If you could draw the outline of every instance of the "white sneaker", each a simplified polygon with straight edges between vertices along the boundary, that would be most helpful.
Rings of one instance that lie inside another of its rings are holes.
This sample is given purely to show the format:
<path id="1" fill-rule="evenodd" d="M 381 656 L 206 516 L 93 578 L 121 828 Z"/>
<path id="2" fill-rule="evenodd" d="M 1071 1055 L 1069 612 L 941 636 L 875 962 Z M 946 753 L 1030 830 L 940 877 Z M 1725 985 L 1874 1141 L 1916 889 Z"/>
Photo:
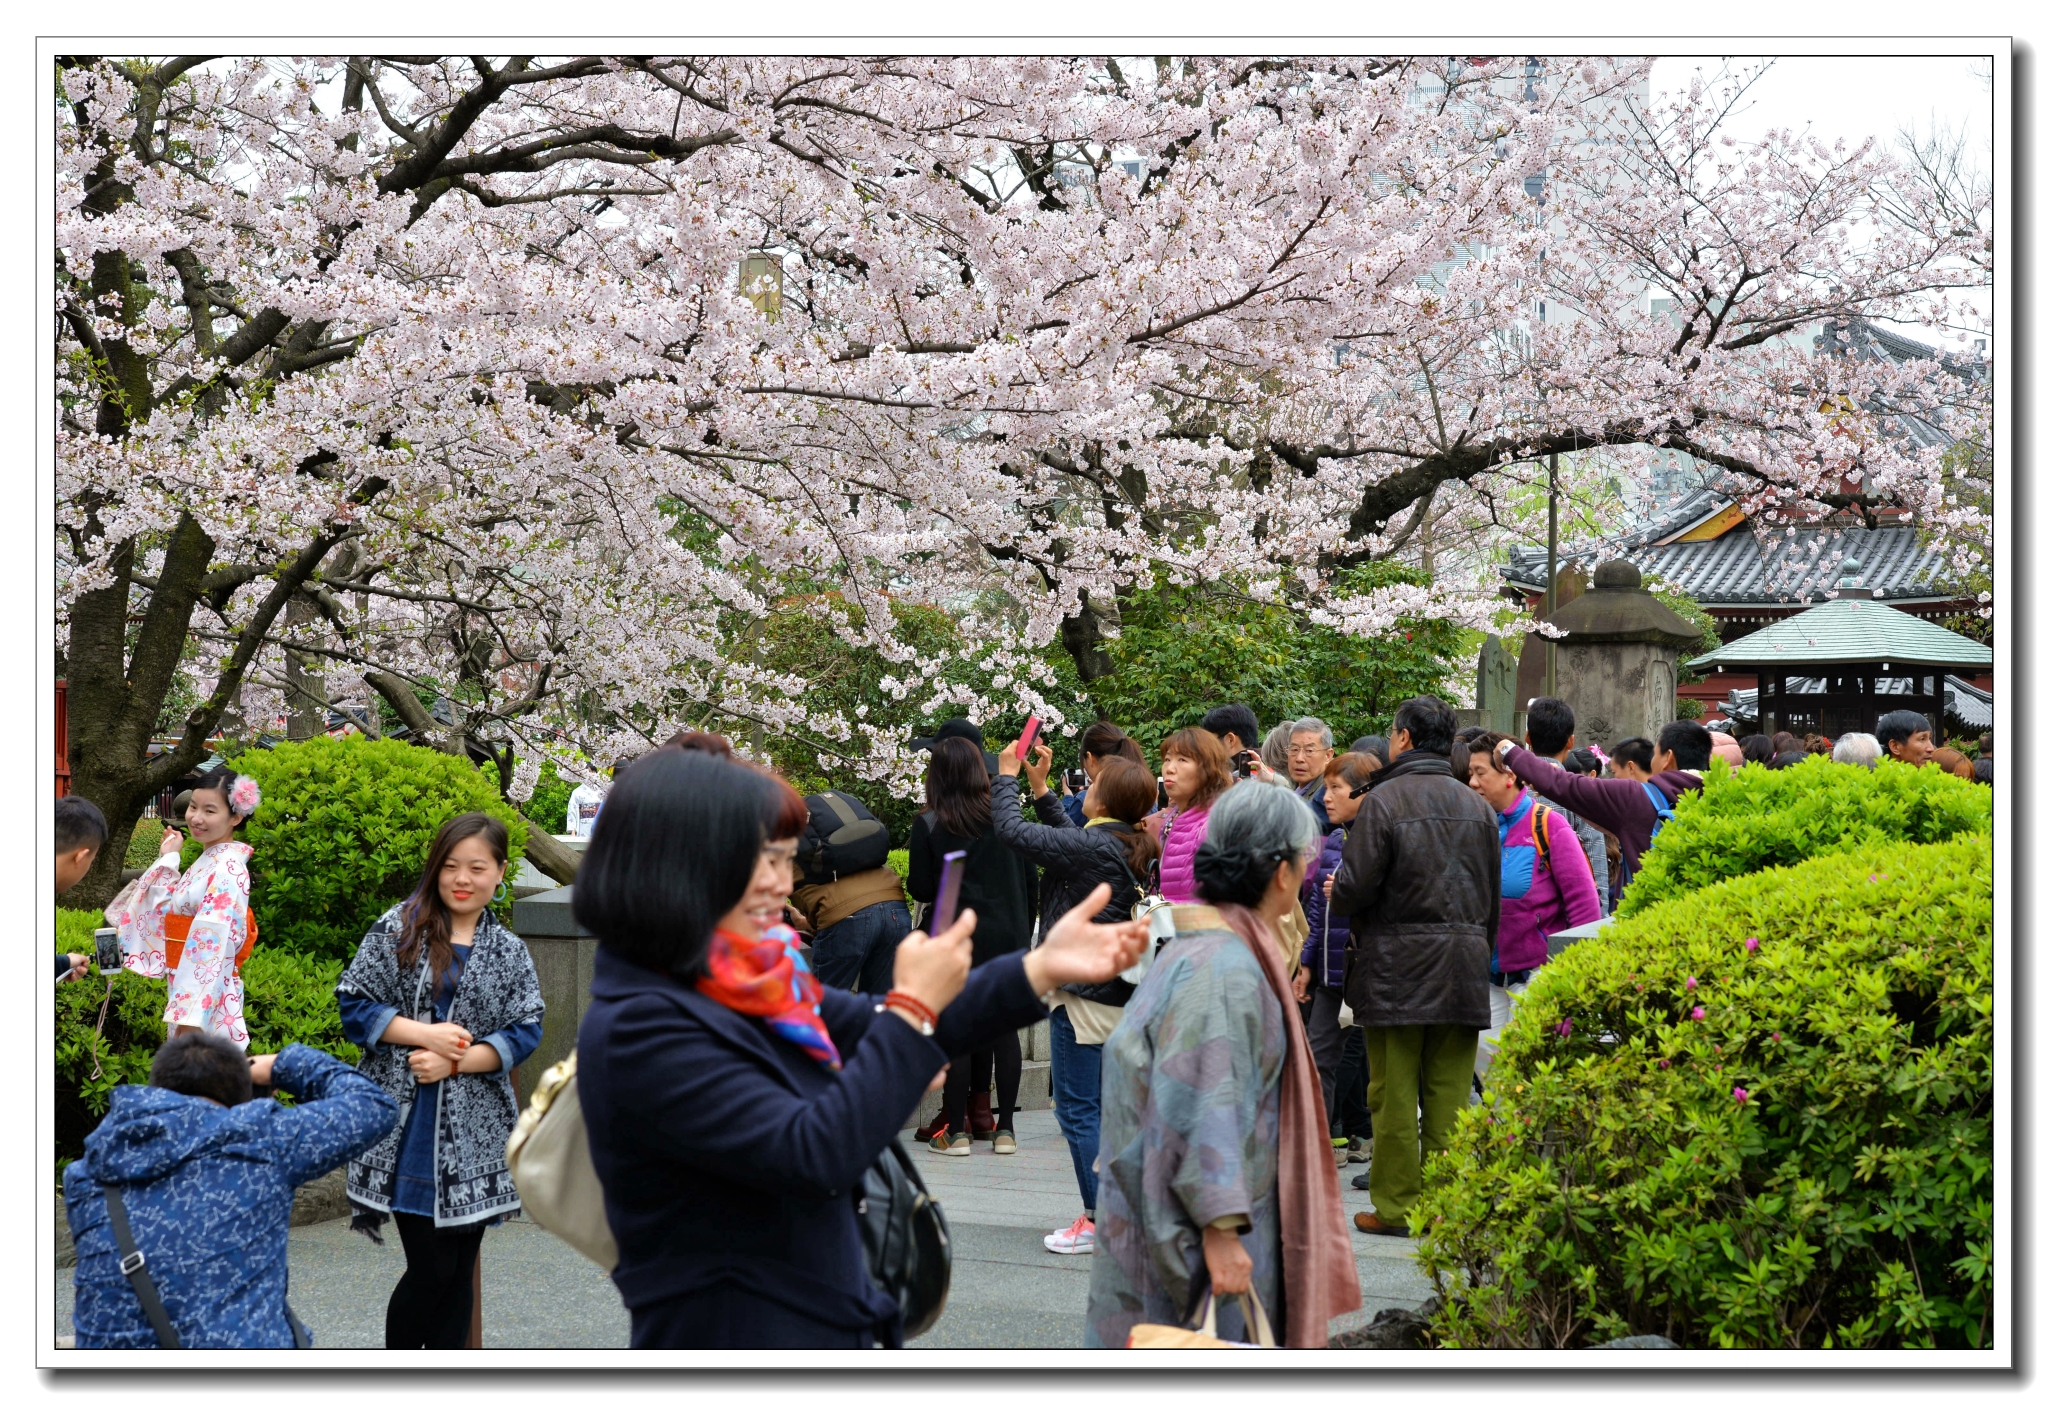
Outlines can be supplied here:
<path id="1" fill-rule="evenodd" d="M 1043 1237 L 1044 1247 L 1051 1252 L 1070 1255 L 1092 1254 L 1095 1240 L 1095 1228 L 1091 1219 L 1085 1215 L 1077 1218 L 1072 1225 Z"/>

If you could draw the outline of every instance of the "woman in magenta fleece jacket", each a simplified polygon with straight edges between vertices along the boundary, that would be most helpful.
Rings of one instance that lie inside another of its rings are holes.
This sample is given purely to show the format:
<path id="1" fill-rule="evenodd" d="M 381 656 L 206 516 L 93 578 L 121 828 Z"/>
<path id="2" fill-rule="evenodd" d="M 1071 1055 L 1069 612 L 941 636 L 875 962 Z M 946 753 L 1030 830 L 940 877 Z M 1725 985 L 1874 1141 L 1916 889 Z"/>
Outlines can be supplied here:
<path id="1" fill-rule="evenodd" d="M 1475 1070 L 1484 1076 L 1500 1035 L 1533 971 L 1547 960 L 1549 934 L 1601 918 L 1601 908 L 1590 865 L 1569 821 L 1538 800 L 1513 771 L 1500 764 L 1494 748 L 1503 737 L 1490 732 L 1470 742 L 1469 785 L 1497 814 L 1501 838 L 1502 879 L 1499 928 L 1491 974 L 1492 1025 L 1482 1037 Z M 1543 823 L 1543 844 L 1538 845 L 1536 823 Z"/>
<path id="2" fill-rule="evenodd" d="M 1192 869 L 1193 858 L 1203 839 L 1211 806 L 1233 783 L 1229 763 L 1221 744 L 1214 735 L 1199 727 L 1180 730 L 1166 738 L 1161 747 L 1161 777 L 1171 809 L 1158 832 L 1161 844 L 1158 893 L 1169 902 L 1184 905 L 1198 902 Z"/>

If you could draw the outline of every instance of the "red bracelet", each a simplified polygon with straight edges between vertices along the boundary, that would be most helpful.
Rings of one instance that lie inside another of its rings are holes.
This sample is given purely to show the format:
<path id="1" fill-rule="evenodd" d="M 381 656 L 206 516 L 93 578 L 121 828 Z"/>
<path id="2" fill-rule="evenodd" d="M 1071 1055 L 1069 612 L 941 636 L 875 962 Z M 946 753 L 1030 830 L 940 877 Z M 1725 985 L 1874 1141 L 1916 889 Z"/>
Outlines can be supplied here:
<path id="1" fill-rule="evenodd" d="M 883 1004 L 885 1008 L 899 1009 L 913 1016 L 924 1028 L 936 1028 L 937 1014 L 923 1002 L 900 990 L 891 990 L 886 996 Z"/>

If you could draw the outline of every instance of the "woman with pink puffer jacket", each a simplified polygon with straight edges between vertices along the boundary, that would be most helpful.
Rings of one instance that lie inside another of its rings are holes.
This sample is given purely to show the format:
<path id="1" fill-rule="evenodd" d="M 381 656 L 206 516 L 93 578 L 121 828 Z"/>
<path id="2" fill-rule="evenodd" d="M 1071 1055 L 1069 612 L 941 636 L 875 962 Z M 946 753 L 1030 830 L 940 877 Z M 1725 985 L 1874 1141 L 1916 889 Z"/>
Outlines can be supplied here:
<path id="1" fill-rule="evenodd" d="M 1158 895 L 1175 904 L 1198 904 L 1193 873 L 1193 858 L 1205 835 L 1211 805 L 1232 785 L 1232 774 L 1223 747 L 1213 734 L 1197 726 L 1176 731 L 1162 743 L 1160 774 L 1170 808 L 1165 814 L 1158 832 L 1162 850 L 1159 866 Z"/>

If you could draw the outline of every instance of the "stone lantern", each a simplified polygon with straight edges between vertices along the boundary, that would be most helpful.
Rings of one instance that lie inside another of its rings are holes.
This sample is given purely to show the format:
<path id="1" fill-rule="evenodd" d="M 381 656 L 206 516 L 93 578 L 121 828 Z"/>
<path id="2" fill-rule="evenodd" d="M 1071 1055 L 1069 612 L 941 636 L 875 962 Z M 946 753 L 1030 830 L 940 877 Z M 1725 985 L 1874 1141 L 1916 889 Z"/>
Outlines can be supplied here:
<path id="1" fill-rule="evenodd" d="M 1633 735 L 1655 740 L 1661 727 L 1675 719 L 1677 661 L 1701 639 L 1702 633 L 1644 588 L 1637 566 L 1619 558 L 1598 565 L 1589 591 L 1559 609 L 1551 622 L 1566 635 L 1557 641 L 1557 694 L 1574 709 L 1579 744 L 1608 746 Z M 1539 638 L 1531 635 L 1528 647 L 1540 648 Z"/>

